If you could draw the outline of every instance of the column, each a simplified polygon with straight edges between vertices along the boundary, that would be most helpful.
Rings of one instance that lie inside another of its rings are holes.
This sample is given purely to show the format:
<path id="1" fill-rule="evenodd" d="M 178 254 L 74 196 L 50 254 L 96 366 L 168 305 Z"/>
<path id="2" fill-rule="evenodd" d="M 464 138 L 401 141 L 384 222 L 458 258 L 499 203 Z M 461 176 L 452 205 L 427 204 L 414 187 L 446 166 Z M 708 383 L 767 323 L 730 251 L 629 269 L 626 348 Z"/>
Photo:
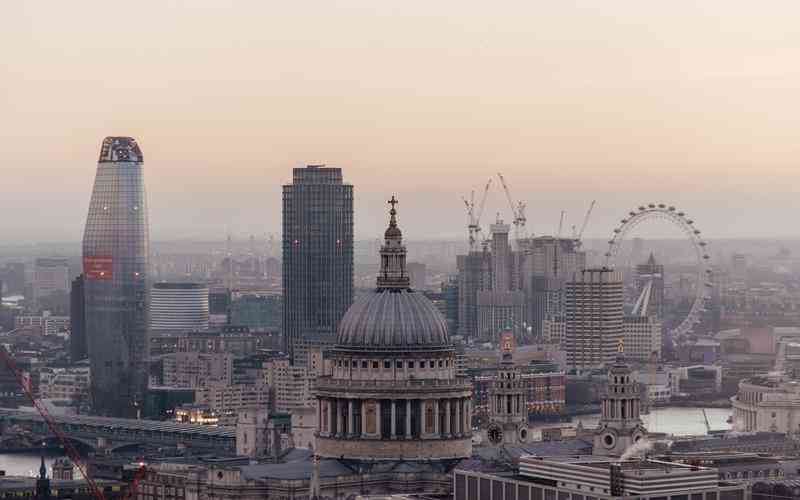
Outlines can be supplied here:
<path id="1" fill-rule="evenodd" d="M 367 437 L 366 434 L 366 400 L 361 399 L 361 437 L 362 439 Z"/>
<path id="2" fill-rule="evenodd" d="M 439 399 L 434 400 L 434 433 L 436 437 L 440 437 L 440 408 Z"/>
<path id="3" fill-rule="evenodd" d="M 411 400 L 407 398 L 406 403 L 406 411 L 405 418 L 406 416 L 405 435 L 406 439 L 411 439 Z"/>
<path id="4" fill-rule="evenodd" d="M 419 417 L 420 427 L 420 437 L 424 436 L 427 434 L 425 414 L 426 404 L 426 400 L 419 400 Z"/>
<path id="5" fill-rule="evenodd" d="M 336 434 L 336 430 L 333 426 L 334 422 L 334 413 L 335 408 L 334 399 L 328 399 L 326 402 L 328 406 L 328 432 L 330 436 L 334 436 Z"/>
<path id="6" fill-rule="evenodd" d="M 397 430 L 396 421 L 396 402 L 393 398 L 391 401 L 391 439 L 396 439 Z"/>
<path id="7" fill-rule="evenodd" d="M 449 437 L 451 433 L 450 422 L 451 424 L 451 400 L 446 398 L 445 403 L 445 416 L 444 429 L 443 431 L 446 437 Z"/>
<path id="8" fill-rule="evenodd" d="M 382 434 L 382 417 L 381 404 L 381 400 L 376 400 L 376 429 L 377 437 L 380 438 Z"/>
<path id="9" fill-rule="evenodd" d="M 455 408 L 456 412 L 455 425 L 454 433 L 459 435 L 463 433 L 463 424 L 461 406 L 462 401 L 458 398 L 455 402 Z"/>
<path id="10" fill-rule="evenodd" d="M 465 433 L 470 436 L 471 433 L 471 402 L 468 398 L 465 401 Z"/>
<path id="11" fill-rule="evenodd" d="M 323 399 L 319 399 L 317 405 L 318 415 L 317 422 L 318 432 L 321 433 L 323 432 L 323 420 L 322 420 L 324 400 Z"/>
<path id="12" fill-rule="evenodd" d="M 344 414 L 344 404 L 343 400 L 337 398 L 336 402 L 337 410 L 337 433 L 341 438 L 344 434 L 345 423 Z"/>
<path id="13" fill-rule="evenodd" d="M 347 433 L 349 435 L 354 435 L 354 413 L 353 411 L 354 403 L 352 399 L 348 399 L 348 415 L 347 426 L 348 424 Z"/>

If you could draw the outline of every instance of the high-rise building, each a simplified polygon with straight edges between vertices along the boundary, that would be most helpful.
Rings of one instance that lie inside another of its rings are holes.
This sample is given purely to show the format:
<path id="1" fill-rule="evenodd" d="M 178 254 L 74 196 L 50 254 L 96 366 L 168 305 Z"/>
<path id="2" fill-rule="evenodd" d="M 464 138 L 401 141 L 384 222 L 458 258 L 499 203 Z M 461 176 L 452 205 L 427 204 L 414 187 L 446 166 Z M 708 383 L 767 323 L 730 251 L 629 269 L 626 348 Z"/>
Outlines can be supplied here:
<path id="1" fill-rule="evenodd" d="M 33 298 L 36 303 L 42 298 L 49 296 L 55 293 L 68 293 L 70 284 L 68 259 L 59 258 L 37 258 L 35 262 L 32 286 Z"/>
<path id="2" fill-rule="evenodd" d="M 147 277 L 149 266 L 149 234 L 142 152 L 134 139 L 127 137 L 106 137 L 102 145 L 83 238 L 83 261 L 86 321 L 86 336 L 91 367 L 93 407 L 97 413 L 113 416 L 135 417 L 144 402 L 148 379 L 147 346 L 149 303 Z"/>
<path id="3" fill-rule="evenodd" d="M 209 323 L 209 290 L 206 285 L 198 283 L 175 283 L 164 282 L 154 284 L 151 291 L 150 318 L 150 331 L 162 331 L 175 330 L 179 331 L 202 330 L 208 329 Z"/>
<path id="4" fill-rule="evenodd" d="M 568 367 L 580 369 L 598 368 L 615 362 L 619 343 L 623 336 L 623 284 L 621 274 L 605 267 L 583 270 L 574 274 L 573 279 L 566 284 L 566 320 L 565 343 Z"/>
<path id="5" fill-rule="evenodd" d="M 86 332 L 85 298 L 84 281 L 84 276 L 81 274 L 73 280 L 70 293 L 70 358 L 73 363 L 86 359 L 88 355 L 87 347 Z"/>
<path id="6" fill-rule="evenodd" d="M 412 288 L 420 291 L 425 290 L 427 279 L 427 266 L 423 263 L 413 262 L 409 262 L 407 266 Z"/>
<path id="7" fill-rule="evenodd" d="M 522 266 L 522 282 L 526 297 L 525 320 L 532 330 L 533 335 L 537 337 L 543 334 L 543 324 L 544 320 L 562 321 L 565 313 L 565 283 L 578 271 L 586 267 L 586 254 L 577 247 L 574 240 L 570 238 L 555 238 L 550 235 L 527 239 L 526 244 L 528 254 Z"/>
<path id="8" fill-rule="evenodd" d="M 295 356 L 296 345 L 300 343 L 299 353 L 307 352 L 303 345 L 309 343 L 333 343 L 339 322 L 353 301 L 353 186 L 343 182 L 341 169 L 315 165 L 293 169 L 293 183 L 283 186 L 283 251 L 284 339 L 285 349 L 294 363 L 306 364 L 301 355 Z"/>

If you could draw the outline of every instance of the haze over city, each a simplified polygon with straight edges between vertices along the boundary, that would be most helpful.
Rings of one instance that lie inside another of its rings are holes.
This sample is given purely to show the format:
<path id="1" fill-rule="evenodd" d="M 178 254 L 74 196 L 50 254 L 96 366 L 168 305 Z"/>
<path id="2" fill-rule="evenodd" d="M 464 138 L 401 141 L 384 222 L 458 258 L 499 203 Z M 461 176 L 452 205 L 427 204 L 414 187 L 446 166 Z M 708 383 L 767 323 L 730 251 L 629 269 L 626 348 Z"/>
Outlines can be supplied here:
<path id="1" fill-rule="evenodd" d="M 646 201 L 673 203 L 695 216 L 710 237 L 797 237 L 797 230 L 785 217 L 796 209 L 798 104 L 795 95 L 800 76 L 793 63 L 800 55 L 799 7 L 793 2 L 507 2 L 445 2 L 238 2 L 232 7 L 209 1 L 144 1 L 122 7 L 102 2 L 5 2 L 0 8 L 0 40 L 4 63 L 0 68 L 0 145 L 2 234 L 7 238 L 34 241 L 79 241 L 86 214 L 99 143 L 106 135 L 130 135 L 143 147 L 153 238 L 223 238 L 226 230 L 244 234 L 280 231 L 281 186 L 291 178 L 291 168 L 314 162 L 342 168 L 346 181 L 355 185 L 355 237 L 371 239 L 385 227 L 385 200 L 391 191 L 404 201 L 402 220 L 412 239 L 465 238 L 465 214 L 460 198 L 500 170 L 510 180 L 515 197 L 528 202 L 528 228 L 535 234 L 554 234 L 561 209 L 567 211 L 567 224 L 578 224 L 591 199 L 599 201 L 587 237 L 605 237 L 628 210 Z M 493 191 L 484 218 L 510 217 L 502 192 Z"/>

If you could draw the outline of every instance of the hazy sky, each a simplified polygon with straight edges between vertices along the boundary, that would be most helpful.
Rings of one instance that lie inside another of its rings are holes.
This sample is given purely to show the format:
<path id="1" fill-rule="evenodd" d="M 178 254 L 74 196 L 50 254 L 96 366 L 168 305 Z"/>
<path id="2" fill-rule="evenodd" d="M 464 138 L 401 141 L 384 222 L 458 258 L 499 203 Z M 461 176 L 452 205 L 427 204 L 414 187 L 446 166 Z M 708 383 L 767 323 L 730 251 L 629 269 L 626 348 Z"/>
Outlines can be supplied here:
<path id="1" fill-rule="evenodd" d="M 588 235 L 605 236 L 629 209 L 649 200 L 672 203 L 692 214 L 709 237 L 798 236 L 800 132 L 800 4 L 796 1 L 709 0 L 701 1 L 429 1 L 204 1 L 0 1 L 0 236 L 32 240 L 78 240 L 81 236 L 100 144 L 105 135 L 134 135 L 144 151 L 153 238 L 205 237 L 255 233 L 280 232 L 280 185 L 290 179 L 292 167 L 312 162 L 340 166 L 356 191 L 356 234 L 364 239 L 378 236 L 386 225 L 385 200 L 394 191 L 400 200 L 401 225 L 410 239 L 466 234 L 462 196 L 501 170 L 511 183 L 514 197 L 528 201 L 528 225 L 535 234 L 553 233 L 561 209 L 567 210 L 567 226 L 578 223 L 592 198 L 599 201 Z M 499 210 L 509 219 L 503 194 L 495 189 L 487 206 L 486 222 Z"/>

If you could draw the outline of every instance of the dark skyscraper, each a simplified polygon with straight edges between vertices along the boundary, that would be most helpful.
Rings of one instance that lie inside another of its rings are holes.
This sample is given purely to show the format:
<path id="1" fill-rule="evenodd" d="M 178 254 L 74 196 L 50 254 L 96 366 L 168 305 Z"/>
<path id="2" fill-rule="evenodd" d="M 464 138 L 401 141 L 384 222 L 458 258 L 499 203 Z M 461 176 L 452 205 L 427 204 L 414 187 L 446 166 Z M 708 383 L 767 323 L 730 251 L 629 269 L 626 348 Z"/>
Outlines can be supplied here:
<path id="1" fill-rule="evenodd" d="M 87 358 L 86 329 L 85 301 L 84 280 L 84 276 L 80 275 L 72 281 L 70 296 L 70 359 L 74 363 Z"/>
<path id="2" fill-rule="evenodd" d="M 283 185 L 283 279 L 284 301 L 284 345 L 293 360 L 304 365 L 308 343 L 332 343 L 340 320 L 353 301 L 353 186 L 343 183 L 341 169 L 313 165 L 293 170 L 293 184 Z"/>
<path id="3" fill-rule="evenodd" d="M 83 240 L 83 261 L 86 323 L 85 331 L 92 374 L 92 395 L 95 411 L 100 414 L 129 417 L 135 416 L 143 403 L 147 386 L 148 271 L 149 245 L 147 207 L 143 174 L 143 157 L 136 140 L 126 137 L 109 137 L 103 140 Z"/>

